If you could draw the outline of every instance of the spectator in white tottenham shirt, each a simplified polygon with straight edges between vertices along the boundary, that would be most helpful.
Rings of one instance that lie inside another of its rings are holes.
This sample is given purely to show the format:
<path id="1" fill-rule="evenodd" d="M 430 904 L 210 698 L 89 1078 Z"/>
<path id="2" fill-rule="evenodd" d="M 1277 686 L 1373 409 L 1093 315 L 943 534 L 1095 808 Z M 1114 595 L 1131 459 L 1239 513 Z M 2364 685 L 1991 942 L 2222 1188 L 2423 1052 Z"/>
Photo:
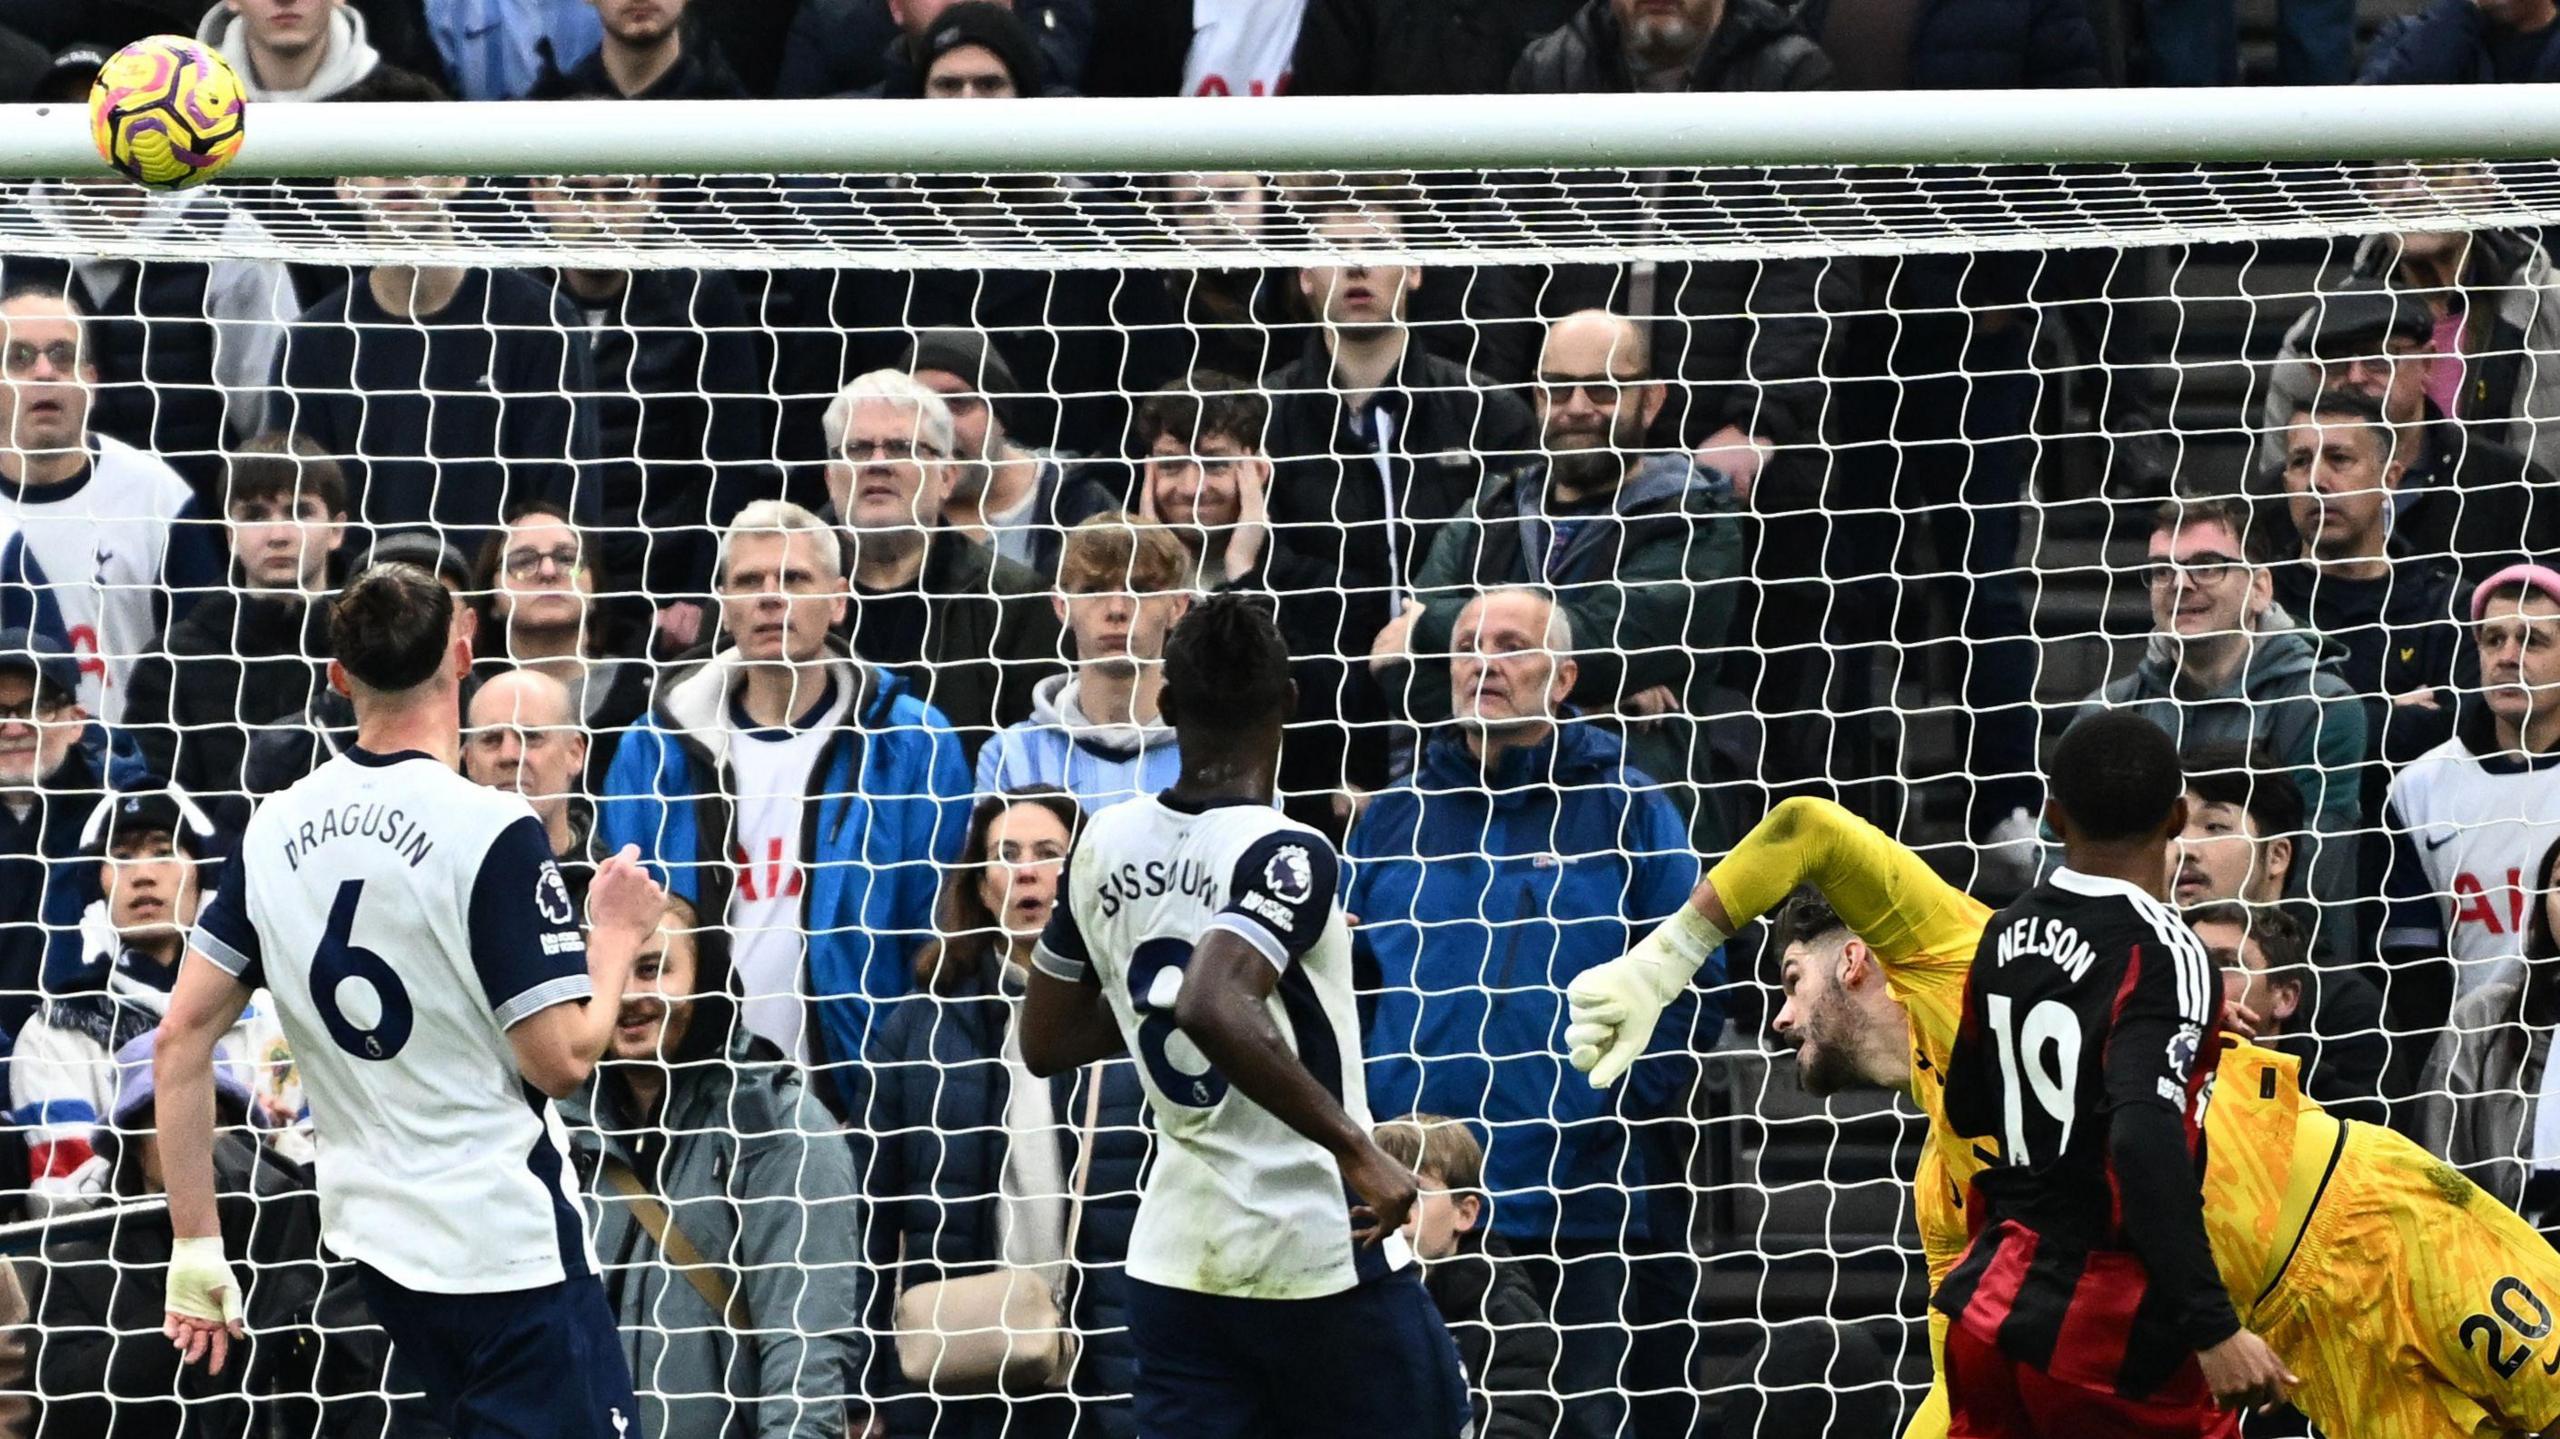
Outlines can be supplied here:
<path id="1" fill-rule="evenodd" d="M 2453 1001 L 2520 972 L 2538 859 L 2560 836 L 2560 570 L 2518 564 L 2485 579 L 2470 598 L 2482 689 L 2463 709 L 2453 738 L 2412 762 L 2390 785 L 2384 825 L 2394 848 L 2383 892 L 2390 907 L 2380 946 L 2388 968 L 2388 1028 L 2418 1049 L 2444 1024 Z"/>
<path id="2" fill-rule="evenodd" d="M 222 583 L 225 559 L 220 520 L 200 514 L 188 485 L 162 458 L 92 430 L 97 371 L 84 314 L 59 288 L 30 284 L 0 293 L 0 530 L 13 525 L 23 536 L 24 554 L 52 583 L 50 592 L 81 665 L 80 704 L 110 726 L 121 719 L 125 683 L 137 659 L 153 649 L 196 596 Z"/>
<path id="3" fill-rule="evenodd" d="M 955 859 L 964 836 L 970 787 L 958 740 L 942 717 L 891 671 L 855 659 L 831 633 L 848 607 L 842 545 L 836 532 L 802 506 L 762 500 L 741 511 L 724 538 L 716 579 L 726 643 L 706 660 L 671 671 L 649 713 L 624 737 L 598 803 L 598 840 L 608 852 L 631 843 L 666 872 L 673 893 L 728 923 L 746 1027 L 812 1064 L 821 1098 L 840 1111 L 844 1093 L 829 1067 L 858 1061 L 876 1006 L 910 991 L 909 955 L 932 933 L 939 869 Z"/>

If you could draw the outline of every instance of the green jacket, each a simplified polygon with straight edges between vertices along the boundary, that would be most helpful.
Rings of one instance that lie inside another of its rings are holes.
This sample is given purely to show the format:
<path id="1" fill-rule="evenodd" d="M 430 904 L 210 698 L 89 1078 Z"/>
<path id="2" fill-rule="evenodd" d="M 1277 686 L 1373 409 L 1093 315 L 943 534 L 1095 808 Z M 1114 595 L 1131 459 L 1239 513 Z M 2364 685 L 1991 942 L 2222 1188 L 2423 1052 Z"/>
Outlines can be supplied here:
<path id="1" fill-rule="evenodd" d="M 661 1115 L 646 1123 L 625 1112 L 627 1090 L 603 1078 L 561 1104 L 587 1203 L 598 1260 L 646 1418 L 636 1429 L 658 1439 L 839 1439 L 846 1432 L 843 1396 L 854 1393 L 867 1356 L 859 1320 L 865 1296 L 858 1249 L 858 1201 L 850 1151 L 792 1067 L 741 1043 L 726 1058 L 676 1065 Z M 598 1176 L 607 1153 L 629 1165 L 666 1207 L 671 1221 L 744 1301 L 750 1334 L 734 1334 L 688 1279 L 665 1258 L 621 1194 Z M 644 1132 L 654 1140 L 654 1156 L 642 1157 L 632 1142 Z"/>
<path id="2" fill-rule="evenodd" d="M 1545 514 L 1547 465 L 1541 460 L 1492 479 L 1469 506 L 1440 529 L 1414 585 L 1425 610 L 1413 626 L 1406 706 L 1415 721 L 1431 723 L 1449 716 L 1448 655 L 1459 615 L 1469 601 L 1487 589 L 1518 585 L 1551 587 L 1572 621 L 1579 674 L 1568 701 L 1585 712 L 1615 713 L 1627 697 L 1657 686 L 1669 687 L 1682 703 L 1671 718 L 1629 727 L 1628 762 L 1671 784 L 1704 778 L 1685 716 L 1703 712 L 1705 692 L 1715 683 L 1746 562 L 1741 523 L 1728 484 L 1677 452 L 1648 456 L 1621 485 L 1609 513 L 1582 518 L 1559 543 L 1557 522 Z"/>

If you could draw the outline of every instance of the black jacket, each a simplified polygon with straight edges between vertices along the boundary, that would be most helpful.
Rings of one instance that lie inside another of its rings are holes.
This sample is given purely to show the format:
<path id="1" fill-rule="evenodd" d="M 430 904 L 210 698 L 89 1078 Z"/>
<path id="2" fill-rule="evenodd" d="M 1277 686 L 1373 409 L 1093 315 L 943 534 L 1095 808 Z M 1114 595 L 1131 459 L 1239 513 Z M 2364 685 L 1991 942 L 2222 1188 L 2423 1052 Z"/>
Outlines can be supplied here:
<path id="1" fill-rule="evenodd" d="M 821 98 L 879 87 L 889 76 L 893 60 L 903 60 L 902 37 L 883 0 L 803 0 L 792 22 L 774 93 L 783 98 Z M 1096 0 L 1022 0 L 1012 7 L 1032 33 L 1042 55 L 1045 78 L 1049 84 L 1080 88 L 1093 42 Z"/>
<path id="2" fill-rule="evenodd" d="M 1536 424 L 1525 401 L 1463 367 L 1409 344 L 1403 363 L 1364 415 L 1354 416 L 1334 389 L 1332 357 L 1320 339 L 1310 339 L 1301 357 L 1273 374 L 1266 385 L 1273 400 L 1264 448 L 1275 464 L 1267 501 L 1273 546 L 1264 566 L 1264 584 L 1278 595 L 1295 654 L 1365 657 L 1377 633 L 1393 616 L 1392 593 L 1410 588 L 1442 524 L 1468 506 L 1494 473 L 1526 460 L 1537 443 Z M 1388 477 L 1378 470 L 1376 414 L 1388 414 Z"/>
<path id="3" fill-rule="evenodd" d="M 2482 436 L 2443 415 L 2429 400 L 2423 454 L 2402 481 L 2403 492 L 2413 495 L 2395 519 L 2394 540 L 2414 555 L 2458 560 L 2464 585 L 2474 584 L 2514 561 L 2529 559 L 2548 564 L 2560 555 L 2560 484 L 2516 449 Z"/>
<path id="4" fill-rule="evenodd" d="M 1838 316 L 1856 308 L 1857 288 L 1847 263 L 1827 260 L 1724 260 L 1658 264 L 1653 279 L 1654 373 L 1681 381 L 1664 424 L 1692 443 L 1727 425 L 1786 443 L 1818 439 L 1823 395 L 1818 379 Z M 1688 92 L 1784 92 L 1825 88 L 1832 77 L 1830 62 L 1788 11 L 1767 0 L 1729 0 L 1723 19 L 1689 74 Z M 1512 74 L 1510 90 L 1525 94 L 1631 93 L 1638 85 L 1627 65 L 1611 0 L 1589 0 L 1569 23 L 1530 45 Z M 1485 280 L 1485 314 L 1545 321 L 1585 308 L 1630 310 L 1631 266 L 1558 264 L 1506 267 Z M 1618 202 L 1649 211 L 1642 174 L 1579 174 L 1572 195 L 1524 176 L 1512 185 L 1512 205 L 1525 211 L 1587 214 L 1596 206 Z M 1505 379 L 1527 378 L 1543 336 L 1543 324 L 1485 325 L 1483 367 Z"/>
<path id="5" fill-rule="evenodd" d="M 381 1435 L 385 1346 L 355 1293 L 353 1265 L 322 1258 L 317 1205 L 308 1174 L 236 1130 L 218 1137 L 214 1152 L 219 1214 L 227 1253 L 246 1282 L 243 1304 L 250 1337 L 236 1341 L 221 1376 L 182 1363 L 160 1332 L 172 1236 L 165 1212 L 117 1221 L 104 1235 L 48 1244 L 41 1265 L 27 1265 L 32 1370 L 45 1413 L 42 1432 L 105 1439 L 242 1439 L 279 1420 L 278 1433 L 332 1436 Z M 130 1152 L 119 1158 L 117 1198 L 139 1197 Z"/>
<path id="6" fill-rule="evenodd" d="M 1468 1384 L 1477 1439 L 1551 1439 L 1558 1431 L 1562 1409 L 1555 1392 L 1559 1341 L 1547 1311 L 1526 1279 L 1509 1263 L 1500 1238 L 1487 1235 L 1482 1244 L 1426 1265 L 1425 1286 L 1455 1340 Z"/>
<path id="7" fill-rule="evenodd" d="M 1568 22 L 1582 0 L 1307 0 L 1292 64 L 1291 93 L 1305 95 L 1455 94 L 1501 94 L 1528 44 Z"/>
<path id="8" fill-rule="evenodd" d="M 852 1110 L 859 1122 L 848 1132 L 866 1199 L 866 1254 L 884 1276 L 873 1291 L 881 1322 L 898 1293 L 915 1284 L 986 1271 L 998 1257 L 998 1208 L 1002 1172 L 1009 1148 L 1002 1046 L 1013 1002 L 999 994 L 994 975 L 981 972 L 946 993 L 913 995 L 894 1002 L 875 1026 L 866 1064 L 854 1068 Z M 1133 1063 L 1114 1061 L 1050 1079 L 1051 1110 L 1061 1129 L 1060 1172 L 1072 1182 L 1091 1075 L 1102 1076 L 1097 1136 L 1076 1253 L 1080 1264 L 1071 1313 L 1086 1337 L 1074 1388 L 1082 1395 L 1128 1394 L 1135 1356 L 1127 1336 L 1125 1263 L 1150 1144 L 1141 1085 Z M 1002 1400 L 926 1403 L 894 1398 L 880 1406 L 882 1421 L 896 1439 L 930 1432 L 938 1439 L 1038 1439 L 1068 1432 L 1070 1423 L 1036 1405 L 1025 1413 Z M 1087 1404 L 1082 1433 L 1121 1439 L 1135 1431 L 1125 1405 Z M 869 1393 L 898 1397 L 908 1388 L 892 1366 L 872 1377 Z M 893 1345 L 877 1345 L 876 1359 L 893 1360 Z"/>
<path id="9" fill-rule="evenodd" d="M 132 735 L 150 772 L 210 802 L 243 792 L 243 769 L 254 733 L 298 714 L 325 688 L 328 657 L 325 611 L 298 592 L 228 590 L 210 594 L 168 632 L 165 654 L 151 654 L 138 661 L 129 685 L 123 729 Z"/>
<path id="10" fill-rule="evenodd" d="M 80 837 L 87 819 L 110 786 L 103 732 L 92 726 L 91 740 L 74 747 L 58 769 L 42 779 L 33 803 L 23 817 L 0 804 L 0 1036 L 11 1042 L 38 1004 L 45 980 L 80 974 L 85 966 L 79 921 L 90 897 L 94 863 L 83 856 Z"/>
<path id="11" fill-rule="evenodd" d="M 751 322 L 736 277 L 723 271 L 638 270 L 617 296 L 596 303 L 582 299 L 555 275 L 547 276 L 562 307 L 587 322 L 598 386 L 589 401 L 598 427 L 608 558 L 622 589 L 643 588 L 657 601 L 709 592 L 719 529 L 753 499 L 779 497 L 782 481 L 772 462 L 778 417 L 774 402 L 758 396 L 771 367 L 770 343 Z"/>
<path id="12" fill-rule="evenodd" d="M 2291 561 L 2272 567 L 2274 597 L 2294 619 L 2340 645 L 2346 658 L 2339 672 L 2368 704 L 2368 750 L 2394 764 L 2405 763 L 2451 736 L 2454 688 L 2467 671 L 2466 659 L 2473 652 L 2465 637 L 2468 591 L 2451 559 L 2417 559 L 2399 554 L 2395 545 L 2391 570 L 2383 581 L 2349 585 L 2320 577 L 2306 560 Z M 2393 705 L 2393 697 L 2419 689 L 2442 691 L 2440 708 L 2432 711 Z"/>
<path id="13" fill-rule="evenodd" d="M 2382 1094 L 2383 1075 L 2393 1042 L 2386 1031 L 2382 990 L 2354 969 L 2325 969 L 2316 964 L 2307 969 L 2301 1006 L 2286 1029 L 2267 1037 L 2268 1047 L 2300 1057 L 2304 1092 L 2339 1117 L 2382 1123 L 2388 1118 Z"/>
<path id="14" fill-rule="evenodd" d="M 2560 30 L 2549 34 L 2527 73 L 2499 75 L 2493 61 L 2494 30 L 2474 0 L 2438 0 L 2427 10 L 2390 21 L 2376 31 L 2357 82 L 2367 84 L 2441 84 L 2560 81 Z"/>
<path id="15" fill-rule="evenodd" d="M 1967 90 L 2095 87 L 2105 84 L 2103 55 L 2084 0 L 1921 0 L 1907 50 L 1905 88 Z M 1797 11 L 1798 24 L 1819 41 L 1824 35 L 1831 0 L 1807 0 Z"/>
<path id="16" fill-rule="evenodd" d="M 655 82 L 637 94 L 624 96 L 607 74 L 601 50 L 564 73 L 552 69 L 537 80 L 527 98 L 541 100 L 601 98 L 647 100 L 750 99 L 749 92 L 712 41 L 690 26 L 677 62 Z"/>
<path id="17" fill-rule="evenodd" d="M 1036 684 L 1064 669 L 1059 625 L 1050 603 L 1051 585 L 1035 573 L 954 532 L 942 531 L 930 537 L 920 585 L 931 606 L 919 662 L 889 667 L 907 681 L 912 692 L 938 710 L 959 735 L 969 762 L 974 764 L 977 749 L 994 730 L 1030 717 Z"/>

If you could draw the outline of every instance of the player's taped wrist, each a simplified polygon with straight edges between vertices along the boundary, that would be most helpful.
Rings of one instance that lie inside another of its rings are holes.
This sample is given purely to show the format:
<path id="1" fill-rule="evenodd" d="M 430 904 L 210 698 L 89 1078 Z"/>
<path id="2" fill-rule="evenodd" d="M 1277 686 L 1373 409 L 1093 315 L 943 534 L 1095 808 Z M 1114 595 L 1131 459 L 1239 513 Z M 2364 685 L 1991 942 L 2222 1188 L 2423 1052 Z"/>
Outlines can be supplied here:
<path id="1" fill-rule="evenodd" d="M 1709 920 L 1692 904 L 1685 903 L 1641 941 L 1626 956 L 1631 971 L 1641 976 L 1658 1002 L 1666 1006 L 1688 986 L 1710 958 L 1731 936 Z"/>
<path id="2" fill-rule="evenodd" d="M 225 1255 L 223 1241 L 218 1235 L 174 1240 L 168 1268 L 165 1308 L 172 1313 L 190 1318 L 225 1323 L 238 1322 L 242 1314 L 239 1287 Z"/>

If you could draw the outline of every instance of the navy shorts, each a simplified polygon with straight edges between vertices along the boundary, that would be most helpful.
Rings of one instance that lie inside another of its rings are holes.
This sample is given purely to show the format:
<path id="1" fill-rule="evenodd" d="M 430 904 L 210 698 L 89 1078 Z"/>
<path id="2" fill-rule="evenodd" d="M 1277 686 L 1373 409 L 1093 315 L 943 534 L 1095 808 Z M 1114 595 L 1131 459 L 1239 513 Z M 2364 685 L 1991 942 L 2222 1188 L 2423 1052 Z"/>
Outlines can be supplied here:
<path id="1" fill-rule="evenodd" d="M 368 1266 L 358 1264 L 361 1287 L 373 1315 L 392 1342 L 392 1381 L 396 1388 L 424 1392 L 429 1410 L 456 1439 L 643 1439 L 640 1411 L 615 1323 L 599 1281 L 590 1275 L 532 1290 L 456 1295 L 422 1293 L 400 1285 Z"/>
<path id="2" fill-rule="evenodd" d="M 1344 1292 L 1316 1299 L 1270 1300 L 1206 1295 L 1130 1280 L 1130 1332 L 1136 1350 L 1135 1411 L 1141 1439 L 1457 1439 L 1471 1422 L 1467 1390 L 1455 1344 L 1413 1266 Z"/>

